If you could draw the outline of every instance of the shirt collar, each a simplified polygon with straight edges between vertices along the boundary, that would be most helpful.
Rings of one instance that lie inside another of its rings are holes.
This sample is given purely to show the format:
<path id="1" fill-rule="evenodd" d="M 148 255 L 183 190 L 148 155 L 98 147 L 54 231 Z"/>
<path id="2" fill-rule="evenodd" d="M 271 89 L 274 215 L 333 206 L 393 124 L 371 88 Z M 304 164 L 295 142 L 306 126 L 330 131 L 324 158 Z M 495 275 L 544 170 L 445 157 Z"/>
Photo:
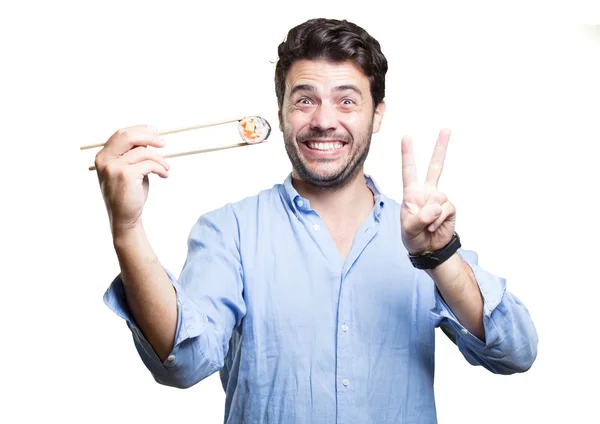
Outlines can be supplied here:
<path id="1" fill-rule="evenodd" d="M 301 210 L 310 210 L 310 203 L 308 199 L 302 197 L 293 186 L 292 181 L 292 174 L 290 173 L 285 180 L 283 184 L 285 200 L 295 213 L 297 213 Z M 382 194 L 380 189 L 373 177 L 368 174 L 364 174 L 365 182 L 374 195 L 374 216 L 378 220 L 385 203 L 385 196 Z"/>

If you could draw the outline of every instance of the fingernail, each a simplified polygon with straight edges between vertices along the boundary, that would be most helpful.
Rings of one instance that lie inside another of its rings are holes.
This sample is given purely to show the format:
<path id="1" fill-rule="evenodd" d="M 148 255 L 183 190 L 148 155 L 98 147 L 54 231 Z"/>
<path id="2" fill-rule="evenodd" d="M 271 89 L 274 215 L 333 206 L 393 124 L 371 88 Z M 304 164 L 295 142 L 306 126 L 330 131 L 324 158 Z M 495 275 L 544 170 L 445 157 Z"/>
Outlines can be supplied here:
<path id="1" fill-rule="evenodd" d="M 169 163 L 165 162 L 166 166 L 166 169 L 169 170 L 170 170 L 170 166 Z"/>
<path id="2" fill-rule="evenodd" d="M 154 126 L 150 126 L 152 125 L 148 126 L 149 131 L 153 132 L 157 132 L 157 128 Z"/>
<path id="3" fill-rule="evenodd" d="M 435 228 L 434 224 L 431 224 L 428 228 L 429 231 L 432 232 L 433 232 Z"/>
<path id="4" fill-rule="evenodd" d="M 161 145 L 164 146 L 166 143 L 167 142 L 163 139 L 165 138 L 159 138 L 158 140 Z"/>

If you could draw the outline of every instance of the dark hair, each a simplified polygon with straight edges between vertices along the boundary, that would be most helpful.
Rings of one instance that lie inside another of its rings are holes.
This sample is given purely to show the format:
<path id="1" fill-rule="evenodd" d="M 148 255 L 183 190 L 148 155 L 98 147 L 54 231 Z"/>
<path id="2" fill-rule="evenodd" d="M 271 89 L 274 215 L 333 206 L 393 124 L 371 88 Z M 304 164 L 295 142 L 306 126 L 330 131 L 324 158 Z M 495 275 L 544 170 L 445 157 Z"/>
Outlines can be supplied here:
<path id="1" fill-rule="evenodd" d="M 285 40 L 278 46 L 278 60 L 275 72 L 275 88 L 278 104 L 281 109 L 285 90 L 285 82 L 287 74 L 294 61 L 302 59 L 323 60 L 338 62 L 351 61 L 362 70 L 369 80 L 374 108 L 385 98 L 385 77 L 388 67 L 387 61 L 381 50 L 379 42 L 370 35 L 362 28 L 355 24 L 344 20 L 318 18 L 309 20 L 293 28 L 289 31 Z"/>

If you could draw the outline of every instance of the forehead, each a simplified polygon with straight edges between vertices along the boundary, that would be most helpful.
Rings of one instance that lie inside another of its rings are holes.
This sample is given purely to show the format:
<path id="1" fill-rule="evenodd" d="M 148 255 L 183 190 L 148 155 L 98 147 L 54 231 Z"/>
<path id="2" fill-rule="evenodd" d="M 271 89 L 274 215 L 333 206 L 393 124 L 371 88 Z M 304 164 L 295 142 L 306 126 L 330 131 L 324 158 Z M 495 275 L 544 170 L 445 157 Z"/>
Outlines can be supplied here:
<path id="1" fill-rule="evenodd" d="M 307 84 L 314 86 L 320 91 L 328 91 L 338 86 L 347 85 L 355 85 L 359 87 L 363 93 L 370 93 L 370 87 L 369 80 L 359 67 L 352 62 L 348 61 L 344 62 L 332 62 L 321 60 L 310 60 L 304 59 L 294 62 L 290 68 L 286 77 L 286 92 L 289 93 L 294 86 Z"/>

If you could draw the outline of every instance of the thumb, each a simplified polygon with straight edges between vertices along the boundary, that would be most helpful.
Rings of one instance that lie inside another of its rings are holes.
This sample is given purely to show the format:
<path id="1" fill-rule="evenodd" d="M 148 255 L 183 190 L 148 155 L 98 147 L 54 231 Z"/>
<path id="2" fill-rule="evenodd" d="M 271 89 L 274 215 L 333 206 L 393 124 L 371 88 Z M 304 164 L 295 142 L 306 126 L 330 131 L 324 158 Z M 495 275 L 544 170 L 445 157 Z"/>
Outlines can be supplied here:
<path id="1" fill-rule="evenodd" d="M 420 226 L 422 225 L 421 229 L 423 229 L 429 225 L 437 219 L 442 213 L 442 209 L 441 205 L 437 204 L 428 204 L 423 207 L 419 212 L 418 217 Z"/>
<path id="2" fill-rule="evenodd" d="M 437 219 L 442 214 L 442 207 L 438 204 L 430 204 L 424 206 L 416 213 L 408 214 L 403 221 L 403 229 L 409 234 L 415 236 L 424 231 L 424 229 Z"/>

